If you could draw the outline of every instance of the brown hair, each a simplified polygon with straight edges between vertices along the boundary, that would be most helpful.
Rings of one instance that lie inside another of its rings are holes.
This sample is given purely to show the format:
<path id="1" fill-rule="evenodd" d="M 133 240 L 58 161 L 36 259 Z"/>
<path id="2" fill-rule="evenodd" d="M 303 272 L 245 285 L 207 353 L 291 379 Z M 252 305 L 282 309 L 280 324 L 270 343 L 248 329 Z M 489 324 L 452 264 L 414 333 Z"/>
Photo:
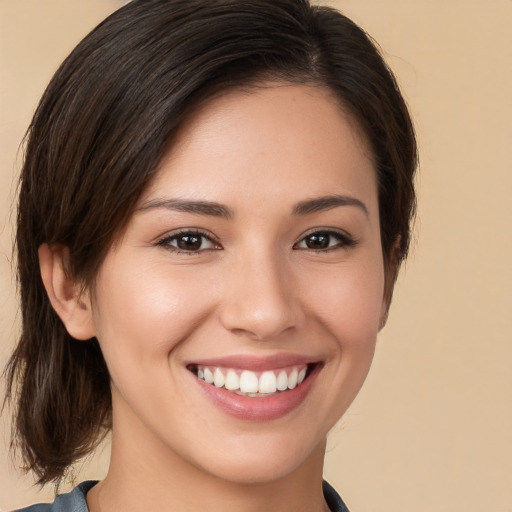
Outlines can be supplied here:
<path id="1" fill-rule="evenodd" d="M 307 0 L 134 0 L 103 21 L 74 50 L 57 71 L 44 94 L 27 133 L 26 156 L 21 175 L 16 241 L 23 333 L 6 369 L 8 399 L 15 403 L 14 444 L 20 449 L 26 470 L 33 470 L 42 484 L 60 480 L 71 463 L 91 452 L 111 424 L 111 401 L 108 372 L 96 339 L 80 343 L 69 335 L 50 304 L 40 277 L 37 248 L 44 243 L 65 245 L 69 250 L 70 274 L 90 286 L 114 238 L 127 221 L 140 194 L 149 184 L 171 138 L 193 109 L 219 91 L 268 79 L 328 86 L 358 122 L 368 138 L 373 152 L 378 179 L 382 248 L 387 262 L 398 240 L 398 264 L 407 254 L 415 202 L 413 179 L 417 161 L 415 136 L 408 112 L 394 78 L 366 32 L 331 7 L 311 6 Z"/>

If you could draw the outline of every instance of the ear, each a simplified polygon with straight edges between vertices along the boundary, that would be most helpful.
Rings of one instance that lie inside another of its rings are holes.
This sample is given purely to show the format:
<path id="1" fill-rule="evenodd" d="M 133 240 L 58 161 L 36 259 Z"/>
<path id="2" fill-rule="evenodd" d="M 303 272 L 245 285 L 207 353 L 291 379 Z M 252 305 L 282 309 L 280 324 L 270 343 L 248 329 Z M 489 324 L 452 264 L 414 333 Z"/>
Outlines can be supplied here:
<path id="1" fill-rule="evenodd" d="M 383 297 L 381 309 L 381 314 L 379 324 L 379 331 L 386 325 L 387 321 L 395 283 L 398 271 L 400 260 L 400 237 L 397 237 L 391 251 L 385 270 L 385 276 Z"/>
<path id="2" fill-rule="evenodd" d="M 38 250 L 41 277 L 51 304 L 62 321 L 68 332 L 72 337 L 81 340 L 87 340 L 95 336 L 95 331 L 92 314 L 91 301 L 88 293 L 83 295 L 81 285 L 69 274 L 69 250 L 66 246 L 42 244 Z"/>

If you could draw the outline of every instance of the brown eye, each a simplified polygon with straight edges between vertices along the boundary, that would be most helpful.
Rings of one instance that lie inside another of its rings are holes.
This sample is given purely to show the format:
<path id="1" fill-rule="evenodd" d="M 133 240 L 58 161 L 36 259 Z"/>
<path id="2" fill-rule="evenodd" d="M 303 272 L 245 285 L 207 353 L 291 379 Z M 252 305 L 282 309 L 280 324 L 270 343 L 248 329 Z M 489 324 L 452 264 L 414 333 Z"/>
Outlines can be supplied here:
<path id="1" fill-rule="evenodd" d="M 329 234 L 321 233 L 316 233 L 306 237 L 304 240 L 306 246 L 310 249 L 325 249 L 329 247 L 330 241 L 331 238 Z"/>
<path id="2" fill-rule="evenodd" d="M 334 231 L 317 231 L 306 236 L 295 245 L 294 248 L 299 249 L 307 249 L 317 251 L 325 251 L 345 247 L 350 247 L 354 246 L 356 242 L 351 238 L 348 235 Z"/>
<path id="3" fill-rule="evenodd" d="M 192 235 L 184 235 L 176 238 L 176 244 L 179 249 L 184 250 L 196 251 L 201 249 L 202 241 L 202 236 Z"/>
<path id="4" fill-rule="evenodd" d="M 192 253 L 210 249 L 220 249 L 220 246 L 211 239 L 211 238 L 204 234 L 199 232 L 183 232 L 167 237 L 156 244 L 174 251 Z"/>

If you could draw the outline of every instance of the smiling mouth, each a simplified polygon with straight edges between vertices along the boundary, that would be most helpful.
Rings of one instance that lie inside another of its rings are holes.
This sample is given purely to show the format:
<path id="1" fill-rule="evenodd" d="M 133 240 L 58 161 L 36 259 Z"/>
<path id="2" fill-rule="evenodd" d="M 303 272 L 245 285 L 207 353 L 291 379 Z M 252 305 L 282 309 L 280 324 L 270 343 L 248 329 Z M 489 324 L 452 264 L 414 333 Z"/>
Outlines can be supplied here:
<path id="1" fill-rule="evenodd" d="M 229 368 L 191 364 L 186 367 L 199 379 L 217 388 L 222 388 L 233 393 L 241 396 L 256 397 L 268 397 L 273 395 L 280 394 L 300 386 L 306 380 L 313 370 L 316 364 L 305 364 L 292 366 L 257 372 L 245 369 Z"/>

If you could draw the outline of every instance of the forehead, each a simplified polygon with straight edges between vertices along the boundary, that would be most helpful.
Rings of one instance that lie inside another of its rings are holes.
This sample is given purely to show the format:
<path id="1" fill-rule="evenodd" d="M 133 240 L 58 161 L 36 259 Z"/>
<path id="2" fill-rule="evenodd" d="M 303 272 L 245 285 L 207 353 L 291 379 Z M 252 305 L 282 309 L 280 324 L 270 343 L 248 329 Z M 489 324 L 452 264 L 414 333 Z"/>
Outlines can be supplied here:
<path id="1" fill-rule="evenodd" d="M 366 201 L 376 199 L 376 177 L 370 149 L 357 123 L 346 111 L 335 96 L 327 88 L 314 86 L 270 83 L 247 90 L 232 90 L 212 99 L 197 109 L 185 122 L 160 163 L 155 179 L 143 195 L 142 201 L 164 195 L 210 199 L 221 201 L 246 198 L 270 200 L 275 195 L 285 201 L 282 193 L 285 189 L 290 200 L 301 200 L 306 195 L 323 195 L 331 193 L 362 195 Z"/>

